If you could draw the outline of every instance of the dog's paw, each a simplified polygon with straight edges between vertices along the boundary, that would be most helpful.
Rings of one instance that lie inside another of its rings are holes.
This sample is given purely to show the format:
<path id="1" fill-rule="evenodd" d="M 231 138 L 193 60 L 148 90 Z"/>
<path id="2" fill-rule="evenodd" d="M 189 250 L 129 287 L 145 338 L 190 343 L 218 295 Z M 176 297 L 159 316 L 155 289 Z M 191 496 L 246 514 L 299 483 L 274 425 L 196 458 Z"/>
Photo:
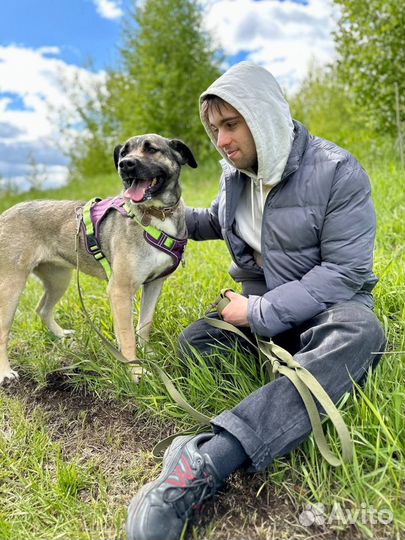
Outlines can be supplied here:
<path id="1" fill-rule="evenodd" d="M 145 376 L 151 374 L 146 369 L 139 365 L 132 365 L 130 368 L 131 376 L 133 381 L 137 384 L 139 383 L 141 378 Z"/>
<path id="2" fill-rule="evenodd" d="M 76 333 L 75 332 L 74 330 L 60 328 L 60 330 L 54 331 L 52 331 L 53 335 L 59 339 L 63 339 L 71 336 Z"/>
<path id="3" fill-rule="evenodd" d="M 11 369 L 9 369 L 4 371 L 0 372 L 0 385 L 18 380 L 19 376 L 17 372 Z"/>

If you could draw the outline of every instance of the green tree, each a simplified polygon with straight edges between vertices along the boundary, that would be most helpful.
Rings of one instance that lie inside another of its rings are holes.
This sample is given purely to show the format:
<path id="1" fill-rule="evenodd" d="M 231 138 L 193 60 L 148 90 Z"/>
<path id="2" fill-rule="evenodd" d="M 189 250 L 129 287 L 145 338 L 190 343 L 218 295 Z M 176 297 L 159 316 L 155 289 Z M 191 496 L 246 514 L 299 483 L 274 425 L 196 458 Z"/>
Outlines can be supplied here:
<path id="1" fill-rule="evenodd" d="M 373 127 L 386 133 L 395 134 L 397 129 L 396 116 L 396 103 L 395 88 L 397 84 L 399 96 L 399 112 L 403 123 L 405 119 L 405 2 L 401 0 L 334 0 L 341 10 L 341 15 L 335 37 L 339 56 L 338 69 L 339 76 L 352 92 L 358 105 L 368 112 L 368 117 Z"/>
<path id="2" fill-rule="evenodd" d="M 367 112 L 356 106 L 351 93 L 338 77 L 336 66 L 321 66 L 313 64 L 297 90 L 288 98 L 293 117 L 300 121 L 309 129 L 311 133 L 329 140 L 352 152 L 362 162 L 371 158 L 378 159 L 392 155 L 392 139 L 381 136 L 369 128 L 367 120 Z"/>
<path id="3" fill-rule="evenodd" d="M 219 68 L 220 54 L 210 46 L 209 38 L 202 29 L 202 12 L 198 0 L 147 0 L 138 6 L 135 0 L 122 29 L 123 42 L 119 50 L 119 68 L 108 70 L 105 87 L 97 90 L 97 99 L 88 99 L 86 106 L 81 105 L 76 107 L 83 129 L 79 136 L 81 143 L 71 146 L 71 157 L 77 171 L 87 175 L 105 171 L 105 164 L 112 166 L 111 154 L 113 145 L 133 135 L 156 132 L 164 136 L 181 138 L 193 149 L 198 159 L 212 151 L 198 116 L 198 96 L 220 73 Z"/>
<path id="4" fill-rule="evenodd" d="M 113 158 L 113 149 L 117 142 L 118 131 L 116 121 L 112 122 L 112 117 L 108 119 L 104 112 L 108 98 L 106 91 L 106 80 L 96 79 L 91 85 L 83 83 L 77 73 L 72 82 L 60 76 L 59 83 L 69 97 L 73 110 L 58 110 L 50 108 L 51 115 L 56 121 L 60 135 L 59 149 L 71 159 L 70 167 L 71 171 L 82 176 L 89 177 L 114 171 Z"/>
<path id="5" fill-rule="evenodd" d="M 108 110 L 112 111 L 119 120 L 120 130 L 124 138 L 135 133 L 150 132 L 159 132 L 167 136 L 183 137 L 194 149 L 199 150 L 205 146 L 207 138 L 203 136 L 203 130 L 198 115 L 198 96 L 219 74 L 217 54 L 211 47 L 208 37 L 202 30 L 202 15 L 198 0 L 147 0 L 140 6 L 135 8 L 124 27 L 124 41 L 121 49 L 122 71 L 111 74 L 107 84 L 109 97 Z"/>

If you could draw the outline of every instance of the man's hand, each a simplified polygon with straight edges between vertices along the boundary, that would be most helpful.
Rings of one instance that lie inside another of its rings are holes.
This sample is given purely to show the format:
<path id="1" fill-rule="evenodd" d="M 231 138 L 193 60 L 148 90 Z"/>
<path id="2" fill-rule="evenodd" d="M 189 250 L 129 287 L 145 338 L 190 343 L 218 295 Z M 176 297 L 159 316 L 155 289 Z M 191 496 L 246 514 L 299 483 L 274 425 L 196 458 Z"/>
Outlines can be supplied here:
<path id="1" fill-rule="evenodd" d="M 239 326 L 244 327 L 249 326 L 247 317 L 248 307 L 248 299 L 240 294 L 235 293 L 231 291 L 228 291 L 225 296 L 230 299 L 230 302 L 225 308 L 222 312 L 222 316 L 225 321 L 235 326 Z"/>

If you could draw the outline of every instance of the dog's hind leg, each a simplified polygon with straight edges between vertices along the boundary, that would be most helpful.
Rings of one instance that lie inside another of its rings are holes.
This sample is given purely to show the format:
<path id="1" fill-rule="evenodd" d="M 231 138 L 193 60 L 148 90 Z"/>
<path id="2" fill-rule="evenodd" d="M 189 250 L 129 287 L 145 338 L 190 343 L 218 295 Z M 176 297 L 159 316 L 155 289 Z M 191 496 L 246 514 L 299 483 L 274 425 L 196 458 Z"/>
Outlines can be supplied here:
<path id="1" fill-rule="evenodd" d="M 143 285 L 139 319 L 137 327 L 137 335 L 141 344 L 145 344 L 148 342 L 154 314 L 157 302 L 161 292 L 164 278 L 160 278 Z"/>
<path id="2" fill-rule="evenodd" d="M 8 338 L 17 307 L 19 299 L 25 285 L 27 277 L 26 275 L 21 275 L 17 273 L 9 277 L 2 280 L 0 284 L 0 385 L 6 380 L 18 379 L 18 373 L 11 369 L 7 353 L 7 348 Z"/>
<path id="3" fill-rule="evenodd" d="M 41 280 L 44 287 L 44 293 L 37 307 L 36 311 L 49 330 L 57 337 L 62 338 L 74 332 L 73 330 L 65 330 L 54 320 L 53 310 L 56 304 L 64 294 L 70 282 L 72 271 L 70 268 L 43 263 L 34 269 L 33 273 Z"/>

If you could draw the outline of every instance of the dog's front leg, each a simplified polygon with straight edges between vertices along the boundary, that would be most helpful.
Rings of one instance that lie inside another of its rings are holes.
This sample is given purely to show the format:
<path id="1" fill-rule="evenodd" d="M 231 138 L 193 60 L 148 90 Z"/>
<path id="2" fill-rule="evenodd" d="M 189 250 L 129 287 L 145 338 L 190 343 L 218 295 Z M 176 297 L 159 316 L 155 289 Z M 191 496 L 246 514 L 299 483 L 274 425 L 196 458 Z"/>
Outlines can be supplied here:
<path id="1" fill-rule="evenodd" d="M 108 285 L 108 293 L 111 305 L 115 334 L 120 347 L 121 352 L 126 359 L 131 360 L 136 359 L 136 348 L 135 335 L 133 323 L 133 297 L 134 295 L 133 288 L 126 284 L 118 283 L 112 275 Z"/>
<path id="2" fill-rule="evenodd" d="M 139 319 L 137 327 L 137 336 L 143 344 L 148 343 L 153 317 L 158 299 L 160 295 L 165 278 L 159 278 L 143 285 Z"/>

